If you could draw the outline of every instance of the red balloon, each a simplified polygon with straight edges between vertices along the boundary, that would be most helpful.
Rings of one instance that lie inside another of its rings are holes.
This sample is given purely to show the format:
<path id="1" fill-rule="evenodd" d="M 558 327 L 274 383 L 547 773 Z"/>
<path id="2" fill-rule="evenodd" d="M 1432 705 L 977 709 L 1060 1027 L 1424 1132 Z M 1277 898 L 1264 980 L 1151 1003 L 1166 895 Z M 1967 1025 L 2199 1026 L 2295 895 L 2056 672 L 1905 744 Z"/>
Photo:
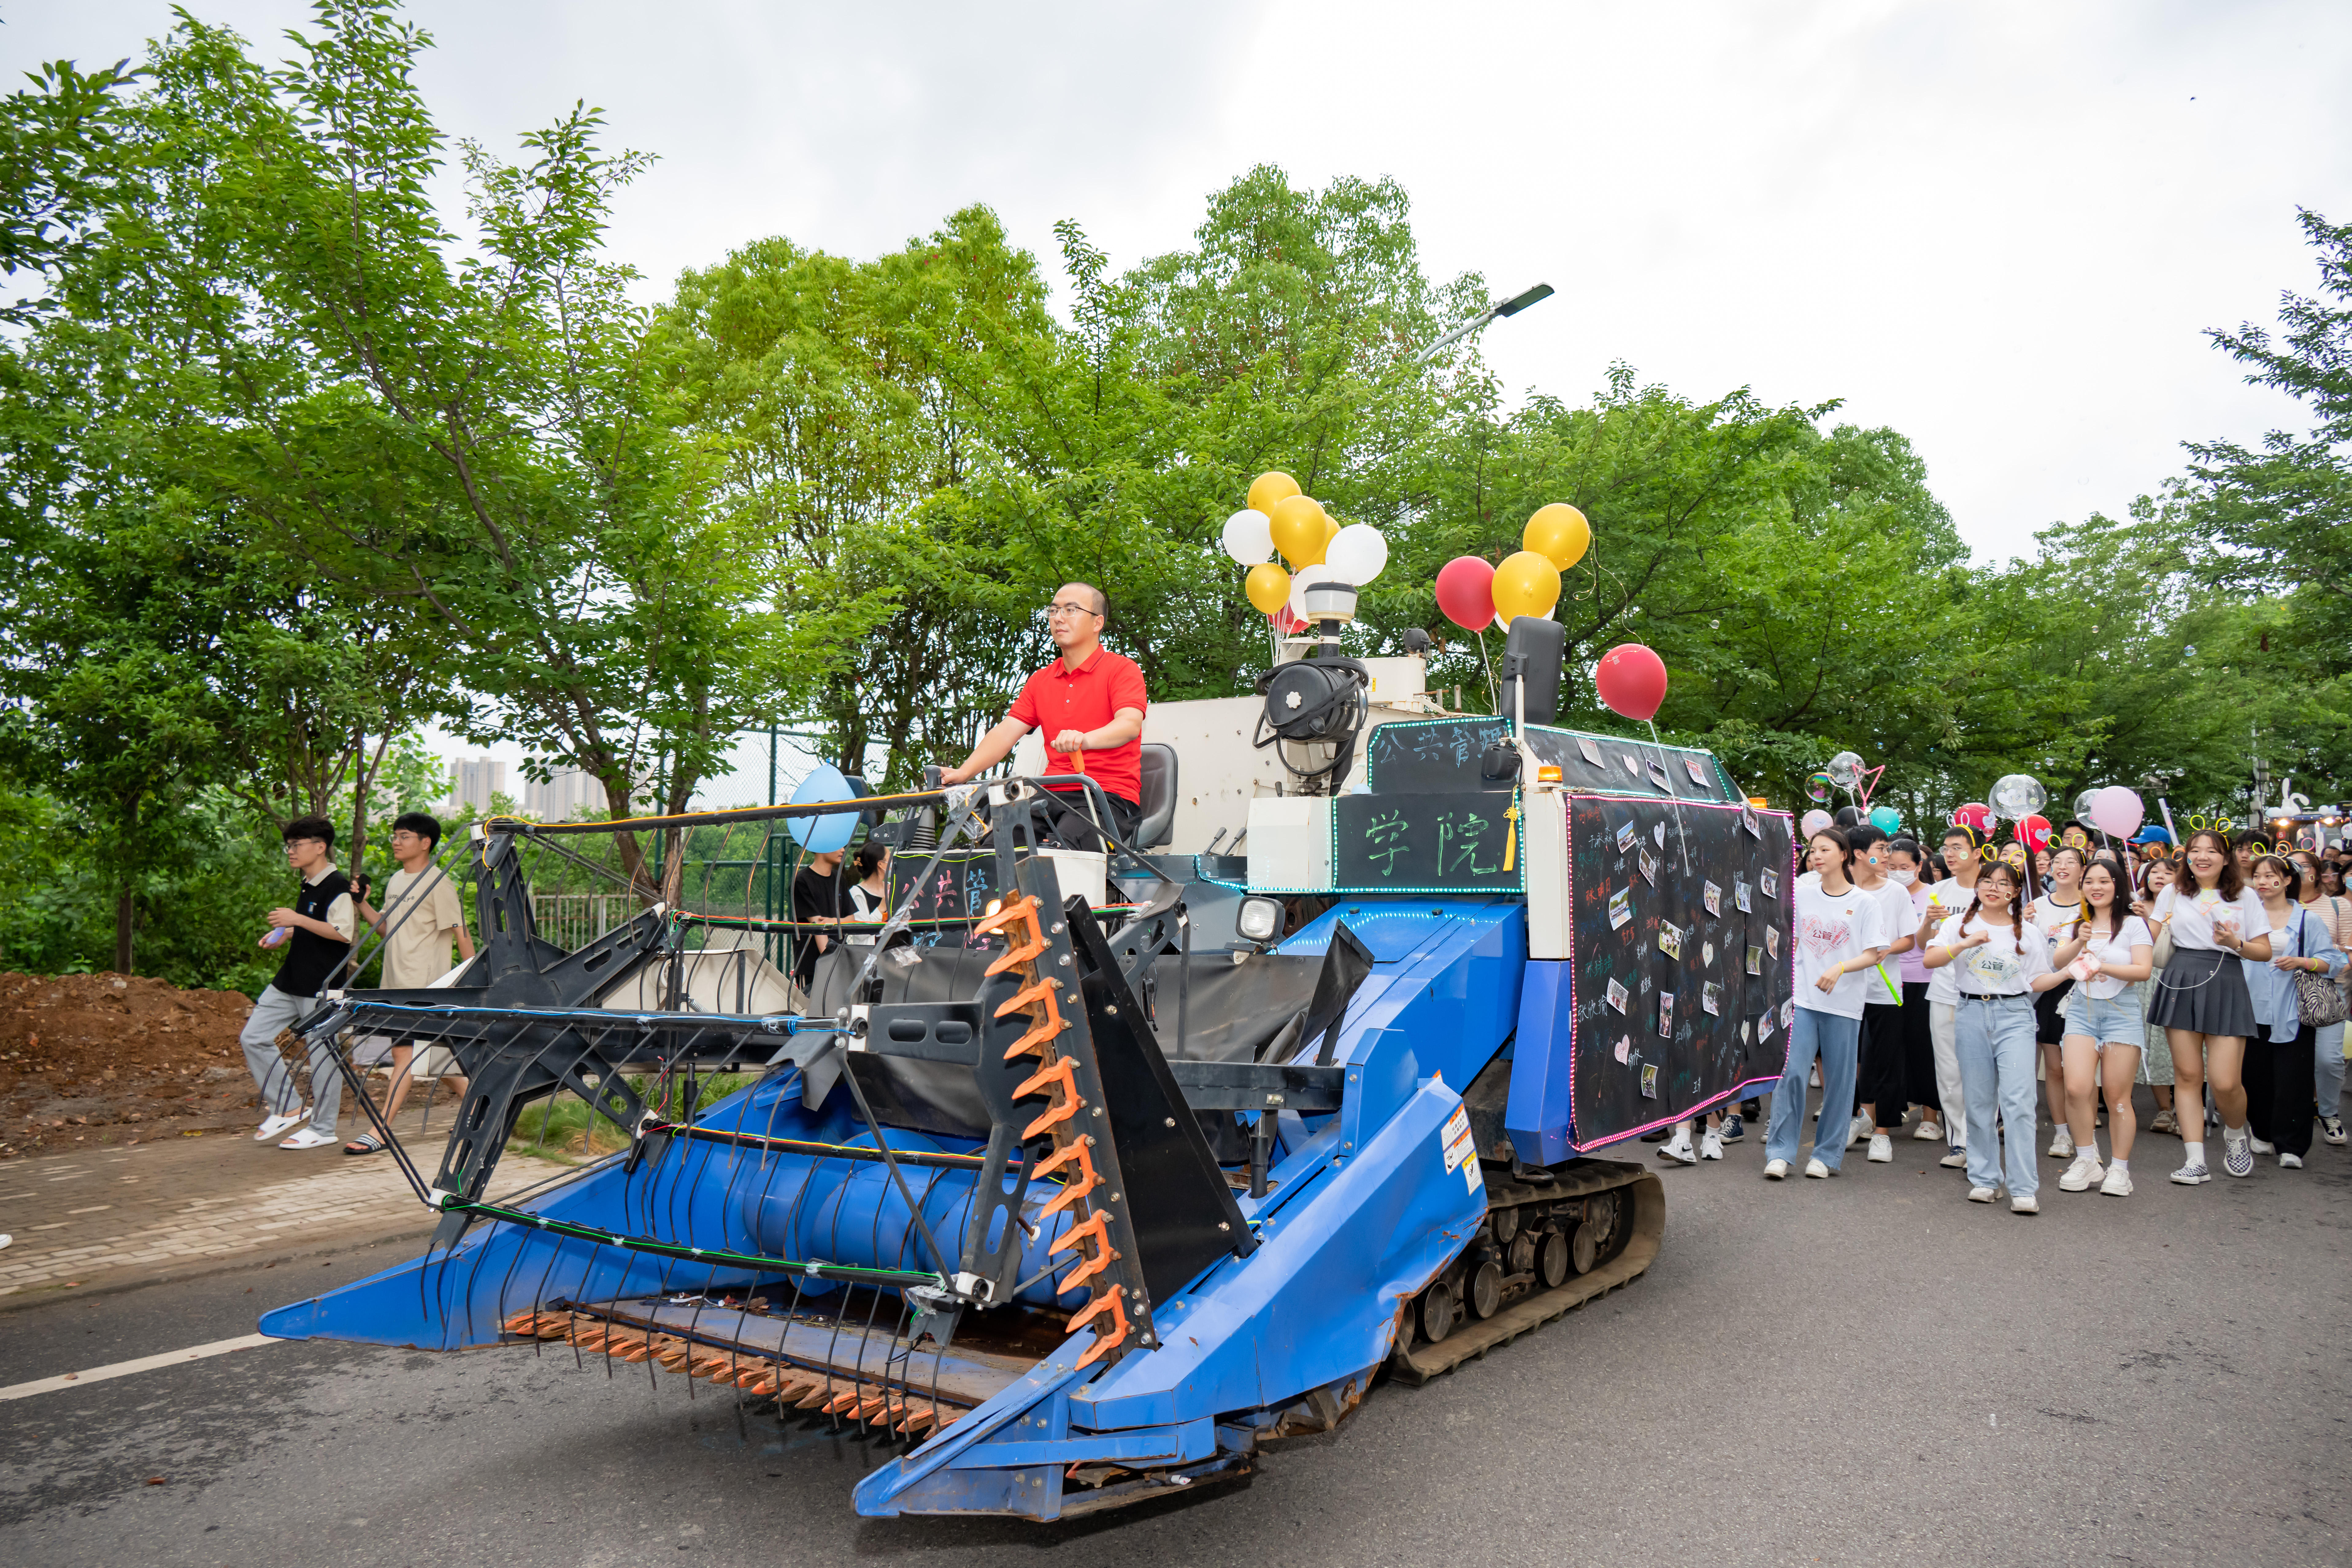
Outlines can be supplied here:
<path id="1" fill-rule="evenodd" d="M 2046 848 L 2052 837 L 2052 824 L 2044 817 L 2037 815 L 2027 816 L 2016 824 L 2016 838 L 2031 852 L 2039 852 Z"/>
<path id="2" fill-rule="evenodd" d="M 1637 721 L 1650 721 L 1662 704 L 1667 690 L 1667 672 L 1657 654 L 1643 644 L 1624 644 L 1609 650 L 1597 664 L 1594 678 L 1599 696 L 1607 706 L 1622 715 Z"/>
<path id="3" fill-rule="evenodd" d="M 1977 835 L 1980 843 L 1990 838 L 1992 819 L 1990 807 L 1982 803 L 1972 803 L 1958 807 L 1951 813 L 1952 825 L 1969 827 Z"/>
<path id="4" fill-rule="evenodd" d="M 1438 573 L 1435 584 L 1436 600 L 1441 610 L 1453 623 L 1475 633 L 1493 623 L 1496 614 L 1492 597 L 1493 565 L 1479 557 L 1466 555 L 1451 560 Z"/>
<path id="5" fill-rule="evenodd" d="M 1307 627 L 1308 623 L 1294 616 L 1286 604 L 1278 606 L 1272 616 L 1268 617 L 1277 634 L 1286 637 L 1291 636 Z"/>

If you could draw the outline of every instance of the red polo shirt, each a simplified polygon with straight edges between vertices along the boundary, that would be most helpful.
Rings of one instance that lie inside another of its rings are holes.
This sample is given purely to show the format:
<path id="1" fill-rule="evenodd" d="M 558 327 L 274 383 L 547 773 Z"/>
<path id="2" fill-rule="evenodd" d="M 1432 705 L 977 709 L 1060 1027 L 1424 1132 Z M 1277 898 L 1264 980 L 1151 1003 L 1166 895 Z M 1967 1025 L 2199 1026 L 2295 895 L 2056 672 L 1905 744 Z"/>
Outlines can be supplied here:
<path id="1" fill-rule="evenodd" d="M 1108 725 L 1122 707 L 1147 711 L 1145 679 L 1132 660 L 1099 647 L 1074 672 L 1061 658 L 1031 676 L 1007 713 L 1011 719 L 1040 731 L 1048 747 L 1047 770 L 1051 773 L 1083 773 L 1095 779 L 1107 793 L 1132 804 L 1140 803 L 1139 737 L 1112 750 L 1085 752 L 1077 760 L 1050 751 L 1054 738 L 1066 729 L 1092 731 Z"/>

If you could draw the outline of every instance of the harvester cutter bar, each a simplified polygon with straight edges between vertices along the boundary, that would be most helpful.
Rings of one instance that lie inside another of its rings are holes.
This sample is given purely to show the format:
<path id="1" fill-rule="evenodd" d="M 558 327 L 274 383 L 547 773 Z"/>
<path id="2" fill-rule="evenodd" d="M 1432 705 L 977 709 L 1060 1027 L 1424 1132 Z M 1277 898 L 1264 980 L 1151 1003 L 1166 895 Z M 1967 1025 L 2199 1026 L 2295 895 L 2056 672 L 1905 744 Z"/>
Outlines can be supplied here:
<path id="1" fill-rule="evenodd" d="M 537 1320 L 558 1326 L 557 1337 L 570 1337 L 562 1320 L 589 1319 L 626 1334 L 661 1336 L 738 1359 L 747 1367 L 771 1365 L 782 1374 L 811 1373 L 843 1392 L 859 1392 L 912 1405 L 937 1405 L 937 1425 L 944 1426 L 1010 1384 L 1034 1363 L 1029 1360 L 966 1347 L 911 1351 L 899 1340 L 842 1333 L 833 1320 L 773 1315 L 651 1298 L 588 1304 L 552 1303 L 538 1311 Z M 531 1314 L 518 1314 L 509 1331 L 531 1334 Z"/>

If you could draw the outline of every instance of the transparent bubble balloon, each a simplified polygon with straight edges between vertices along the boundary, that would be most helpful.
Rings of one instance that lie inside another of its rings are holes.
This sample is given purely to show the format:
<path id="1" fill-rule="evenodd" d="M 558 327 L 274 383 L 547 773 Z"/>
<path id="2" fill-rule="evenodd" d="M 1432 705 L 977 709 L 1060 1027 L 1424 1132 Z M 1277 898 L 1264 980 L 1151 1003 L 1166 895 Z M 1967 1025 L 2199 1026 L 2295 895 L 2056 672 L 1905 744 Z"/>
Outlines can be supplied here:
<path id="1" fill-rule="evenodd" d="M 1990 799 L 1995 811 L 2006 820 L 2018 821 L 2040 812 L 2048 800 L 2046 789 L 2030 774 L 2015 773 L 1999 778 L 1993 788 Z"/>
<path id="2" fill-rule="evenodd" d="M 1840 752 L 1830 761 L 1826 772 L 1832 784 L 1840 788 L 1852 789 L 1858 784 L 1863 768 L 1863 760 L 1857 753 L 1848 751 Z"/>
<path id="3" fill-rule="evenodd" d="M 2093 814 L 2093 803 L 2098 792 L 2095 788 L 2083 790 L 2074 800 L 2071 815 L 2074 819 L 2082 822 L 2091 822 Z"/>
<path id="4" fill-rule="evenodd" d="M 1818 772 L 1811 775 L 1808 781 L 1808 795 L 1814 802 L 1825 802 L 1830 796 L 1833 782 L 1830 774 L 1824 772 Z"/>

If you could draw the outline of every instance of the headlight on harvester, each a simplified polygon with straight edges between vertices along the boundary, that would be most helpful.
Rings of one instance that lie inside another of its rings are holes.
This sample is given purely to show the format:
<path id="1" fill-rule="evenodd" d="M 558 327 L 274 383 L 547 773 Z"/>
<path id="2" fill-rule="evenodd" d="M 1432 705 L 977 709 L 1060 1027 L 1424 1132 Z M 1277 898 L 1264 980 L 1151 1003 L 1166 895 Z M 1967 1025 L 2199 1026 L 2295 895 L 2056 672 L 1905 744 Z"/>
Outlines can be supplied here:
<path id="1" fill-rule="evenodd" d="M 1242 902 L 1236 920 L 1236 930 L 1243 938 L 1255 942 L 1264 942 L 1273 938 L 1279 931 L 1283 910 L 1277 900 L 1265 898 L 1248 898 Z"/>

